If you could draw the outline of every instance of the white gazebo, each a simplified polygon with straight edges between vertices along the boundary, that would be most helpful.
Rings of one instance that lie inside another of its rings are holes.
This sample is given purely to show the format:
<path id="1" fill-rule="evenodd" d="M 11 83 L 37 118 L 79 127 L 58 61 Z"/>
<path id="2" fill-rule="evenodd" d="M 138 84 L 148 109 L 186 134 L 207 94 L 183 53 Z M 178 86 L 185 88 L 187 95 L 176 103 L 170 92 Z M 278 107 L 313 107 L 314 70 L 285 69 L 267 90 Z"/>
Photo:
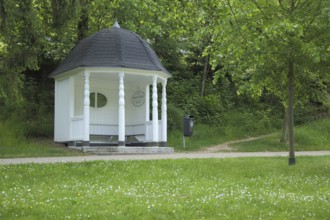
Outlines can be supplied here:
<path id="1" fill-rule="evenodd" d="M 108 152 L 150 153 L 173 152 L 173 148 L 167 147 L 167 120 L 166 89 L 167 79 L 172 76 L 163 66 L 156 54 L 146 41 L 134 33 L 119 27 L 117 21 L 111 29 L 104 29 L 91 36 L 84 39 L 75 46 L 67 57 L 50 76 L 55 79 L 55 118 L 54 141 L 60 143 L 79 148 L 85 151 L 107 147 Z M 158 91 L 158 84 L 161 84 L 161 91 Z"/>

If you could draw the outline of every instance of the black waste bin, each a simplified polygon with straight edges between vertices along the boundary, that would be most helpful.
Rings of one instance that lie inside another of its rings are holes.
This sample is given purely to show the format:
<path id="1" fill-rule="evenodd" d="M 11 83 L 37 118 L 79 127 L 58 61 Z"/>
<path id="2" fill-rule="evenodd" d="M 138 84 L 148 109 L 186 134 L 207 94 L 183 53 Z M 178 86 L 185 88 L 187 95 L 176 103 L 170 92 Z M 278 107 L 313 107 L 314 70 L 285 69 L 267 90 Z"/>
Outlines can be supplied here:
<path id="1" fill-rule="evenodd" d="M 183 119 L 183 135 L 187 137 L 188 137 L 192 136 L 193 132 L 194 122 L 194 118 L 190 115 L 185 115 Z"/>

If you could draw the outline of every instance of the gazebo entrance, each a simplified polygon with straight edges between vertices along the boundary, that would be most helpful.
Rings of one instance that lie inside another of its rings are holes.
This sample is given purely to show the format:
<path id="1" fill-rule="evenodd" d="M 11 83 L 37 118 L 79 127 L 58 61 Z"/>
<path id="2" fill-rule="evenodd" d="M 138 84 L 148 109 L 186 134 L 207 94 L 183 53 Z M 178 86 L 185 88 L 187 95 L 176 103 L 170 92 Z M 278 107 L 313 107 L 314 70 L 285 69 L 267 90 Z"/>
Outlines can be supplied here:
<path id="1" fill-rule="evenodd" d="M 89 85 L 85 85 L 84 74 L 79 74 L 73 77 L 74 90 L 73 99 L 74 104 L 73 109 L 74 114 L 71 118 L 73 137 L 78 140 L 69 144 L 76 146 L 84 142 L 90 142 L 86 145 L 107 145 L 109 146 L 120 145 L 119 141 L 123 141 L 125 146 L 133 145 L 134 146 L 165 146 L 167 141 L 167 136 L 165 127 L 167 127 L 166 102 L 166 80 L 156 77 L 151 77 L 147 75 L 123 74 L 122 86 L 120 83 L 120 78 L 117 73 L 107 74 L 92 72 L 89 77 Z M 89 122 L 90 126 L 89 137 L 84 137 L 83 129 L 79 129 L 84 122 L 84 98 L 89 98 Z M 124 116 L 121 123 L 125 124 L 122 134 L 124 138 L 120 139 L 119 122 L 119 113 L 121 108 L 123 108 Z M 162 102 L 158 104 L 158 97 L 157 84 L 162 83 Z M 119 97 L 120 87 L 124 87 L 121 92 L 124 97 Z M 161 115 L 158 115 L 158 107 L 162 108 Z M 118 105 L 123 101 L 121 99 L 125 100 L 122 106 Z M 90 97 L 84 97 L 84 94 L 89 94 Z M 84 90 L 89 86 L 89 91 Z M 156 85 L 154 90 L 153 84 Z M 153 116 L 154 112 L 157 115 Z M 155 99 L 155 104 L 153 98 Z"/>

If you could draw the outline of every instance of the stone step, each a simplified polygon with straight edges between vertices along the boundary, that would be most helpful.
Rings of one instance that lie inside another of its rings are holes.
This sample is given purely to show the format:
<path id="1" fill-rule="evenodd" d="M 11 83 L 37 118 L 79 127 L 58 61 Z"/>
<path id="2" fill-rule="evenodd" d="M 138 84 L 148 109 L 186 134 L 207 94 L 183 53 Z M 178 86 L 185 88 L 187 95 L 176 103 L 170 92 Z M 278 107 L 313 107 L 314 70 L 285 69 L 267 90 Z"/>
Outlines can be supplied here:
<path id="1" fill-rule="evenodd" d="M 157 154 L 168 153 L 172 153 L 174 152 L 174 148 L 170 147 L 149 147 L 131 146 L 127 147 L 109 146 L 92 146 L 88 147 L 71 147 L 71 148 L 80 150 L 87 153 L 99 155 L 103 155 L 124 154 Z"/>

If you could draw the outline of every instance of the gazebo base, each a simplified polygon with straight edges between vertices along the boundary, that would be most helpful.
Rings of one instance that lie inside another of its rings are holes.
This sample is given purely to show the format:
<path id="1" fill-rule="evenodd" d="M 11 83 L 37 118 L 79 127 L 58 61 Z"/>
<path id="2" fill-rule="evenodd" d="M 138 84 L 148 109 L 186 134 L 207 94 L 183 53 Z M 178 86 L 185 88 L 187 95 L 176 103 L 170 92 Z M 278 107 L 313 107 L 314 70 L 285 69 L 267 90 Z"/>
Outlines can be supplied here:
<path id="1" fill-rule="evenodd" d="M 97 155 L 105 155 L 124 154 L 165 154 L 174 153 L 174 148 L 170 147 L 149 147 L 131 146 L 127 147 L 109 146 L 99 146 L 87 147 L 81 146 L 83 147 L 70 147 L 71 149 L 75 149 L 80 150 L 86 153 L 96 154 Z"/>

